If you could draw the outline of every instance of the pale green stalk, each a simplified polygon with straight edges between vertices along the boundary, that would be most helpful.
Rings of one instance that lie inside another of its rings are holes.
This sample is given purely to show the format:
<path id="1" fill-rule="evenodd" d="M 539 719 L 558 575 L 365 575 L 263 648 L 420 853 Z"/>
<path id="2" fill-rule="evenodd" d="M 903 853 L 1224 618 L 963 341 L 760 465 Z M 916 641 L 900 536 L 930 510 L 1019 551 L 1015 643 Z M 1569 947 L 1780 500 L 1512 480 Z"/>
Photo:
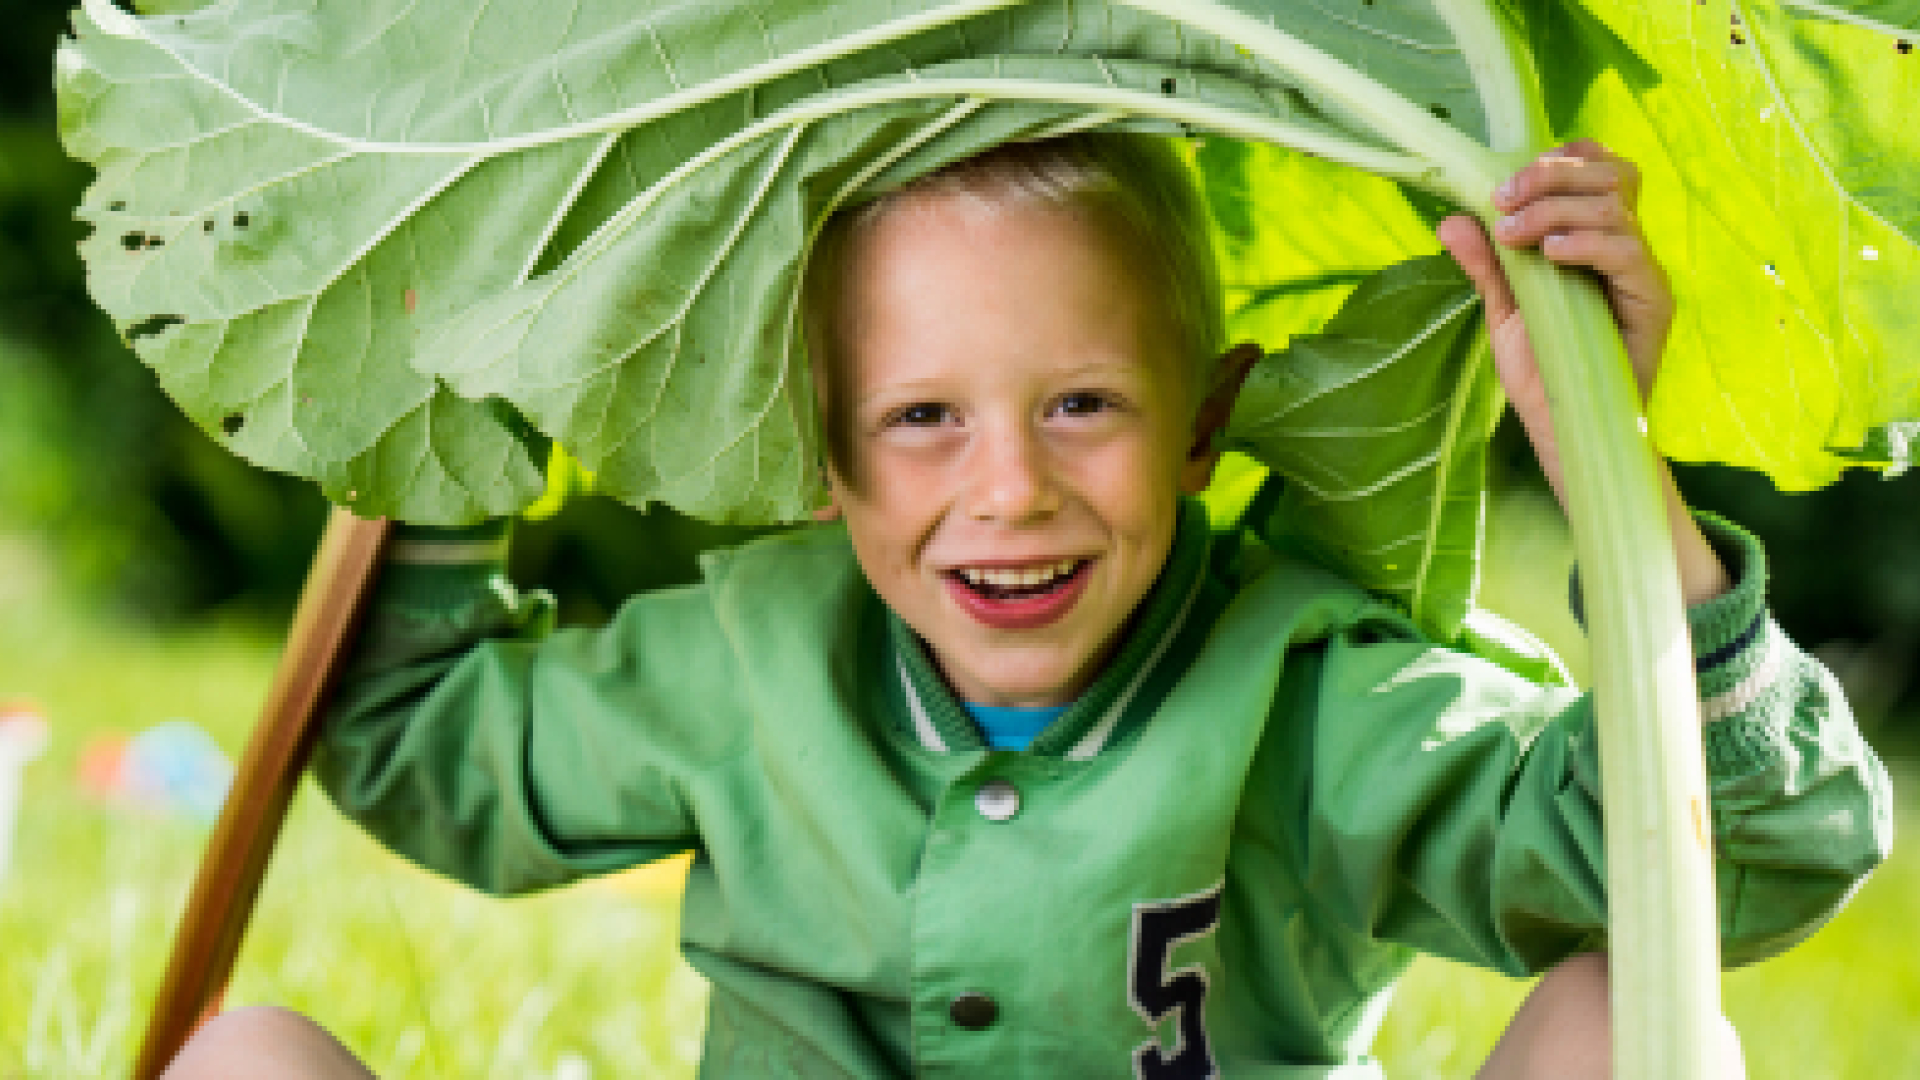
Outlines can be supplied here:
<path id="1" fill-rule="evenodd" d="M 1607 302 L 1590 275 L 1558 269 L 1537 253 L 1497 248 L 1525 321 L 1547 391 L 1584 593 L 1602 764 L 1613 1038 L 1613 1076 L 1627 1080 L 1704 1077 L 1711 1072 L 1720 1011 L 1718 937 L 1697 691 L 1673 544 L 1640 391 Z M 1518 42 L 1496 13 L 1470 0 L 1442 0 L 1438 6 L 1467 56 L 1487 111 L 1495 150 L 1521 152 L 1544 147 L 1546 130 L 1528 85 Z M 1494 214 L 1485 195 L 1472 203 L 1491 226 Z"/>
<path id="2" fill-rule="evenodd" d="M 1497 247 L 1538 358 L 1561 458 L 1565 493 L 1585 594 L 1603 772 L 1615 1077 L 1637 1080 L 1708 1076 L 1719 1013 L 1718 940 L 1698 706 L 1690 644 L 1664 498 L 1637 383 L 1606 299 L 1589 275 L 1557 268 L 1540 255 Z M 1435 0 L 1466 60 L 1486 114 L 1491 146 L 1484 147 L 1346 65 L 1266 24 L 1214 3 L 1188 0 L 1120 0 L 1236 42 L 1299 78 L 1346 117 L 1436 167 L 1423 181 L 1493 224 L 1492 189 L 1548 143 L 1538 81 L 1514 31 L 1493 7 L 1476 0 Z"/>
<path id="3" fill-rule="evenodd" d="M 1637 388 L 1607 305 L 1596 284 L 1557 269 L 1533 253 L 1502 255 L 1538 357 L 1562 461 L 1565 496 L 1580 570 L 1591 649 L 1605 811 L 1609 940 L 1615 1076 L 1627 1080 L 1708 1076 L 1719 1013 L 1718 940 L 1698 702 L 1689 639 L 1663 494 Z"/>

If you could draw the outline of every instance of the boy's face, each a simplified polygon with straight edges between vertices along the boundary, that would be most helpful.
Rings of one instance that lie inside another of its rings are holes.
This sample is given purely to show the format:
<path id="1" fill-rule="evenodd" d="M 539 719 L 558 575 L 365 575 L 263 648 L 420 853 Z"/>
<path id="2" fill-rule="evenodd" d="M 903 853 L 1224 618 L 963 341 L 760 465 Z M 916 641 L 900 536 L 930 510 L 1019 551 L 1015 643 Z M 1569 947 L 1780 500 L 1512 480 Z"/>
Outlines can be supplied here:
<path id="1" fill-rule="evenodd" d="M 1159 573 L 1172 543 L 1179 492 L 1204 487 L 1213 456 L 1195 455 L 1191 363 L 1180 355 L 1164 298 L 1148 295 L 1108 232 L 1077 212 L 1038 207 L 983 209 L 960 198 L 931 196 L 884 214 L 850 244 L 835 320 L 833 359 L 824 379 L 833 461 L 829 480 L 863 570 L 884 601 L 922 637 L 961 699 L 982 704 L 1036 706 L 1068 703 L 1087 685 Z"/>

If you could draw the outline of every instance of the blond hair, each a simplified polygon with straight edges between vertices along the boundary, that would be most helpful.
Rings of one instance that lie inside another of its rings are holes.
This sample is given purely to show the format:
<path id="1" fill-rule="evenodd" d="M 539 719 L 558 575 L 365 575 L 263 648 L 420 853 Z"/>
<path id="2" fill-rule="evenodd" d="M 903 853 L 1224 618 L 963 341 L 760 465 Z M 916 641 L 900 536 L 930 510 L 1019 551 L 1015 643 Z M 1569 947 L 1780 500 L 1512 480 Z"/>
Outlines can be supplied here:
<path id="1" fill-rule="evenodd" d="M 1165 138 L 1127 133 L 1079 133 L 1040 141 L 1007 143 L 945 166 L 867 202 L 835 213 L 821 230 L 809 263 L 803 294 L 807 342 L 818 363 L 833 342 L 825 324 L 831 321 L 851 240 L 894 210 L 926 197 L 961 197 L 988 209 L 1041 206 L 1087 212 L 1129 252 L 1139 253 L 1138 267 L 1151 296 L 1164 296 L 1178 345 L 1195 372 L 1194 401 L 1205 394 L 1202 383 L 1225 344 L 1224 307 L 1207 212 L 1188 169 Z"/>

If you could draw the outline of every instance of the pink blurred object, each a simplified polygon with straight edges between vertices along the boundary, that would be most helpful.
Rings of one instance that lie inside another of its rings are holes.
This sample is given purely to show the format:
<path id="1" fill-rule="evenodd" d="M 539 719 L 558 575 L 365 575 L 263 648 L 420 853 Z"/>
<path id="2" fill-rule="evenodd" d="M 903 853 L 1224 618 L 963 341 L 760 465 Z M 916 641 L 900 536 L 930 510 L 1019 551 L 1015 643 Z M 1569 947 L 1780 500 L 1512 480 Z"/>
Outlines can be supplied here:
<path id="1" fill-rule="evenodd" d="M 191 721 L 173 718 L 130 737 L 117 734 L 97 735 L 84 745 L 78 767 L 81 788 L 99 799 L 161 813 L 180 813 L 202 823 L 211 823 L 217 816 L 230 784 L 233 770 L 229 759 L 210 735 Z"/>
<path id="2" fill-rule="evenodd" d="M 22 775 L 25 765 L 43 751 L 48 741 L 48 725 L 36 706 L 29 702 L 0 702 L 0 879 L 4 878 L 10 862 L 19 806 Z"/>

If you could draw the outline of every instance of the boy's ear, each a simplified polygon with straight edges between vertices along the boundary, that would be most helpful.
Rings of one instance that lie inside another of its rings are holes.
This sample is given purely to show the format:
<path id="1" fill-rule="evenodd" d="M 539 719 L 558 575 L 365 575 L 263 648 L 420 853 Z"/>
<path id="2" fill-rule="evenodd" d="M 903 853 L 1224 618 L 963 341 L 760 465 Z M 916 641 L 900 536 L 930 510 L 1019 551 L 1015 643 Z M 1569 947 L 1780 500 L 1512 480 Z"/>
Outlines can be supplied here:
<path id="1" fill-rule="evenodd" d="M 836 491 L 826 464 L 822 462 L 818 466 L 821 483 L 827 494 L 826 505 L 814 508 L 811 512 L 812 519 L 817 522 L 829 522 L 839 519 L 842 514 L 842 508 L 838 505 Z"/>
<path id="2" fill-rule="evenodd" d="M 1219 442 L 1224 434 L 1239 393 L 1254 364 L 1265 354 L 1256 343 L 1241 343 L 1226 351 L 1215 363 L 1212 385 L 1195 413 L 1193 439 L 1182 475 L 1182 489 L 1188 493 L 1197 493 L 1207 486 L 1220 453 Z"/>

